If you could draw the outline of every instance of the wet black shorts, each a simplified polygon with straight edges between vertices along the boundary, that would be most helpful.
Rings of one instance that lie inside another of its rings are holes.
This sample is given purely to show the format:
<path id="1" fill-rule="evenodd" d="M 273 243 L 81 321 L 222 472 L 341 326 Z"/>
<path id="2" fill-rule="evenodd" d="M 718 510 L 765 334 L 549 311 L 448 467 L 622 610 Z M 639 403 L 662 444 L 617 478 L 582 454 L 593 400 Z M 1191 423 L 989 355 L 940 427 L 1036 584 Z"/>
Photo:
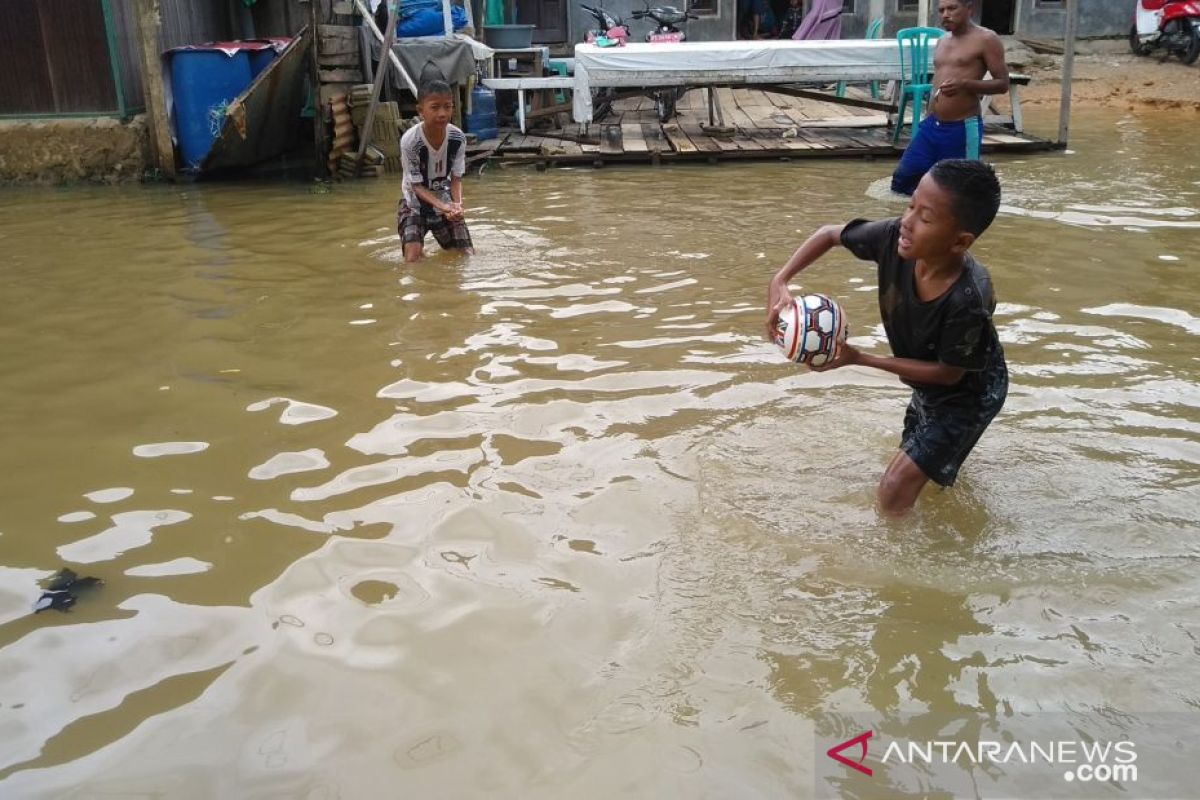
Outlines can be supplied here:
<path id="1" fill-rule="evenodd" d="M 426 232 L 432 232 L 439 245 L 444 249 L 469 249 L 473 247 L 468 228 L 464 221 L 451 222 L 432 208 L 422 205 L 417 209 L 411 208 L 405 200 L 401 200 L 397 212 L 397 229 L 403 243 L 414 243 L 423 244 Z"/>
<path id="2" fill-rule="evenodd" d="M 960 467 L 987 427 L 1003 405 L 1007 394 L 1008 384 L 1007 372 L 1003 369 L 990 376 L 984 395 L 979 403 L 972 406 L 930 403 L 919 390 L 915 390 L 905 415 L 904 428 L 900 448 L 930 480 L 944 487 L 953 485 Z"/>

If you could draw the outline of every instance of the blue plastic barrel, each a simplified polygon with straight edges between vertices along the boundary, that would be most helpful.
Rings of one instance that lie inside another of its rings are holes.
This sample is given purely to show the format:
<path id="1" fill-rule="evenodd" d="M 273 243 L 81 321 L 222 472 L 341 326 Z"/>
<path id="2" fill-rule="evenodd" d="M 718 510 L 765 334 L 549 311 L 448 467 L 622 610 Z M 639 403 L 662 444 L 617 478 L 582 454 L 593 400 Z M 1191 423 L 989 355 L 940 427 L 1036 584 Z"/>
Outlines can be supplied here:
<path id="1" fill-rule="evenodd" d="M 231 57 L 216 49 L 208 50 L 181 50 L 172 52 L 171 71 L 177 135 L 182 158 L 187 167 L 198 168 L 210 149 L 223 124 L 225 107 L 248 87 L 252 80 L 249 56 L 246 51 L 239 51 Z"/>
<path id="2" fill-rule="evenodd" d="M 466 115 L 465 122 L 468 132 L 475 134 L 478 140 L 494 139 L 498 137 L 497 115 L 495 93 L 490 89 L 482 85 L 478 85 L 471 91 L 472 111 Z"/>
<path id="3" fill-rule="evenodd" d="M 273 47 L 264 49 L 249 51 L 250 64 L 252 81 L 278 56 Z"/>

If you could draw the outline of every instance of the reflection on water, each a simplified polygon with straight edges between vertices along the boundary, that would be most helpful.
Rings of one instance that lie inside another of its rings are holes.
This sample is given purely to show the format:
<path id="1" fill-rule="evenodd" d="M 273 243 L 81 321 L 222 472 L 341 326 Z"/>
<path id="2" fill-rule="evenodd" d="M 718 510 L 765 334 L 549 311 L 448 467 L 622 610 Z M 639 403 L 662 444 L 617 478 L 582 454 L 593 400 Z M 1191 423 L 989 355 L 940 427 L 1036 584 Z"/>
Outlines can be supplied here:
<path id="1" fill-rule="evenodd" d="M 906 395 L 899 383 L 864 369 L 802 374 L 759 339 L 766 278 L 818 223 L 897 212 L 894 201 L 864 193 L 886 165 L 854 162 L 554 171 L 495 170 L 467 185 L 477 257 L 438 254 L 410 269 L 389 226 L 395 185 L 365 181 L 318 196 L 303 186 L 251 185 L 2 194 L 4 246 L 0 421 L 10 433 L 0 528 L 0 786 L 9 797 L 102 795 L 359 797 L 389 785 L 417 797 L 791 797 L 812 795 L 812 722 L 826 712 L 987 712 L 1057 708 L 1140 713 L 1197 706 L 1194 671 L 1200 419 L 1196 211 L 1200 168 L 1166 157 L 1189 119 L 1077 116 L 1074 154 L 1002 160 L 1006 208 L 977 249 L 999 288 L 997 322 L 1014 377 L 1008 403 L 950 491 L 928 493 L 911 519 L 888 524 L 872 510 L 873 484 L 896 446 Z M 856 343 L 882 349 L 871 269 L 837 252 L 804 277 L 804 287 L 835 294 L 849 312 Z M 107 581 L 66 615 L 29 613 L 40 580 L 67 563 Z"/>

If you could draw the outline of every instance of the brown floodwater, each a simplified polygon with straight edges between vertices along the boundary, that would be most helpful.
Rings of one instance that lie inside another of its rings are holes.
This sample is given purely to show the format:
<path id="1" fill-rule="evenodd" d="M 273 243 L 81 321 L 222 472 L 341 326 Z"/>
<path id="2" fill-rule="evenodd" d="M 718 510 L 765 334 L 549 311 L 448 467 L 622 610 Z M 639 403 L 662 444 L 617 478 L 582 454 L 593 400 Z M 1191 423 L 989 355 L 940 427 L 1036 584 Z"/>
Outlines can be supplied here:
<path id="1" fill-rule="evenodd" d="M 909 519 L 887 523 L 873 509 L 874 482 L 896 448 L 908 392 L 889 376 L 855 368 L 817 375 L 788 364 L 760 337 L 766 281 L 804 237 L 821 223 L 899 212 L 866 191 L 891 165 L 858 161 L 530 171 L 493 166 L 466 184 L 477 256 L 436 253 L 418 266 L 404 265 L 393 225 L 396 179 L 333 186 L 273 182 L 109 189 L 7 190 L 0 194 L 0 426 L 0 795 L 7 797 L 795 798 L 814 794 L 813 728 L 822 715 L 863 711 L 994 715 L 1070 709 L 1129 716 L 1200 708 L 1196 652 L 1200 635 L 1200 161 L 1178 155 L 1195 128 L 1192 114 L 1076 112 L 1069 153 L 997 158 L 1006 208 L 975 250 L 992 273 L 1001 303 L 995 315 L 1013 376 L 1008 402 L 950 491 L 927 491 Z M 885 353 L 871 267 L 836 250 L 803 276 L 801 287 L 840 298 L 858 344 Z M 106 582 L 67 612 L 30 613 L 42 580 L 63 565 Z"/>

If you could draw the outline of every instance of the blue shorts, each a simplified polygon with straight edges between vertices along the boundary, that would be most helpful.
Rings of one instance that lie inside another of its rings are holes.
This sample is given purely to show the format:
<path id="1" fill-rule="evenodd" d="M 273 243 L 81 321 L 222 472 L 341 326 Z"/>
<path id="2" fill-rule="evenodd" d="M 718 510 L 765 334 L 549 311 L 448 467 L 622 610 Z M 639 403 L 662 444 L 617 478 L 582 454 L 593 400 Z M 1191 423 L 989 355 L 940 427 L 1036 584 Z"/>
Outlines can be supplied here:
<path id="1" fill-rule="evenodd" d="M 919 124 L 916 132 L 910 141 L 892 177 L 891 190 L 901 194 L 911 195 L 926 172 L 937 162 L 944 159 L 979 159 L 983 125 L 981 116 L 953 122 L 942 122 L 930 114 Z"/>

